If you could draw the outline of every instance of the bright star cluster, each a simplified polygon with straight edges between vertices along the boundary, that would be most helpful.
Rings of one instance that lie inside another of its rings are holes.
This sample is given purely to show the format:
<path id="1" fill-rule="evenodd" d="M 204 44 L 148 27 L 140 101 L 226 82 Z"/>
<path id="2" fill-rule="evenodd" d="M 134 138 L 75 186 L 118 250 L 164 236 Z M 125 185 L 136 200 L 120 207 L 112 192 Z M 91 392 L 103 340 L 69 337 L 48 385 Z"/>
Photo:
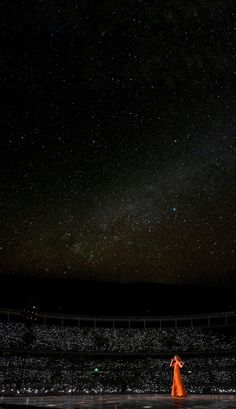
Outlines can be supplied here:
<path id="1" fill-rule="evenodd" d="M 44 277 L 63 277 L 107 281 L 137 281 L 188 284 L 210 284 L 235 283 L 235 162 L 236 100 L 233 88 L 236 77 L 236 18 L 233 1 L 202 2 L 191 0 L 187 3 L 166 1 L 133 0 L 125 3 L 106 0 L 97 2 L 72 0 L 66 2 L 38 0 L 31 4 L 20 0 L 14 9 L 8 10 L 9 5 L 1 4 L 3 33 L 1 67 L 2 128 L 1 165 L 1 220 L 0 273 Z"/>

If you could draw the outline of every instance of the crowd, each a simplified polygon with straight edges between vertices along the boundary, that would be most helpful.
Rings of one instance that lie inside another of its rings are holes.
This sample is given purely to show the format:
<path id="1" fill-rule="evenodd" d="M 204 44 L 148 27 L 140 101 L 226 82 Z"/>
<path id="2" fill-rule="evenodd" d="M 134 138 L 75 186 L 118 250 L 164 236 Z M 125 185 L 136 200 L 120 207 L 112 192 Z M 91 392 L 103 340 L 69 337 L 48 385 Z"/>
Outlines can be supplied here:
<path id="1" fill-rule="evenodd" d="M 222 333 L 206 329 L 196 328 L 142 329 L 122 329 L 88 328 L 48 326 L 33 325 L 30 329 L 21 323 L 10 323 L 0 323 L 0 348 L 23 348 L 27 347 L 31 350 L 36 351 L 66 351 L 89 352 L 101 352 L 138 353 L 142 352 L 149 353 L 154 352 L 177 351 L 179 350 L 183 352 L 190 351 L 204 351 L 231 350 L 235 348 L 235 337 L 227 337 Z"/>
<path id="2" fill-rule="evenodd" d="M 140 359 L 115 359 L 108 358 L 95 360 L 78 358 L 32 357 L 13 356 L 0 358 L 0 387 L 1 394 L 33 393 L 44 394 L 77 393 L 115 393 L 119 392 L 140 393 L 169 393 L 172 381 L 172 370 L 167 359 L 148 358 Z M 184 383 L 188 391 L 192 393 L 236 392 L 236 356 L 216 358 L 192 358 L 187 360 L 182 372 Z"/>
<path id="3" fill-rule="evenodd" d="M 172 368 L 170 368 L 168 359 L 151 356 L 150 353 L 178 353 L 187 361 L 182 371 L 185 386 L 190 393 L 236 392 L 236 367 L 235 336 L 227 334 L 222 331 L 199 328 L 139 329 L 116 329 L 65 327 L 33 325 L 29 327 L 23 323 L 0 322 L 0 388 L 1 394 L 14 394 L 101 393 L 115 393 L 119 392 L 140 393 L 169 393 L 172 381 Z M 128 353 L 146 353 L 142 358 L 138 358 Z M 104 353 L 96 359 L 86 353 Z M 183 356 L 188 352 L 193 352 L 192 356 Z M 111 353 L 118 352 L 118 357 Z M 205 353 L 198 356 L 198 352 Z M 214 350 L 214 356 L 210 353 Z"/>

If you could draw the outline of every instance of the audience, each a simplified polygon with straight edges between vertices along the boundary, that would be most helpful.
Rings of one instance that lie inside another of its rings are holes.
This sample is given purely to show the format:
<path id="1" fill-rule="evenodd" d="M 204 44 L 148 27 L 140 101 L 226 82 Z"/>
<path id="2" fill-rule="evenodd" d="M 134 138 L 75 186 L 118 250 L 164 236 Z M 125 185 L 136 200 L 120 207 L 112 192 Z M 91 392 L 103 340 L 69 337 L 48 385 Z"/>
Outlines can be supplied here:
<path id="1" fill-rule="evenodd" d="M 233 337 L 227 337 L 223 334 L 209 329 L 193 328 L 181 328 L 177 329 L 173 328 L 163 329 L 111 329 L 99 328 L 93 329 L 89 328 L 85 329 L 81 329 L 76 327 L 43 326 L 33 325 L 30 330 L 23 324 L 10 323 L 0 323 L 0 348 L 20 348 L 26 346 L 31 350 L 38 351 L 59 351 L 92 352 L 117 352 L 126 353 L 143 352 L 147 353 L 154 352 L 169 352 L 179 350 L 183 352 L 190 351 L 205 351 L 230 350 L 235 347 L 235 341 Z"/>
<path id="2" fill-rule="evenodd" d="M 0 358 L 0 390 L 2 394 L 17 393 L 33 394 L 37 393 L 42 394 L 49 393 L 53 394 L 64 393 L 112 393 L 119 392 L 142 393 L 169 393 L 172 381 L 172 370 L 169 366 L 169 360 L 153 358 L 133 359 L 119 359 L 113 358 L 99 359 L 69 358 L 48 357 L 10 356 Z M 205 358 L 192 358 L 186 360 L 186 364 L 182 371 L 184 382 L 186 387 L 190 393 L 236 392 L 236 355 L 231 357 Z"/>
<path id="3" fill-rule="evenodd" d="M 76 327 L 65 327 L 33 325 L 29 327 L 21 323 L 0 323 L 0 347 L 4 353 L 0 358 L 0 388 L 1 394 L 48 394 L 73 393 L 115 393 L 119 392 L 140 393 L 170 393 L 173 369 L 168 365 L 172 354 L 178 352 L 186 362 L 182 372 L 184 383 L 189 393 L 205 393 L 236 392 L 236 359 L 234 337 L 225 335 L 219 331 L 198 328 L 164 329 L 80 329 Z M 168 357 L 158 358 L 147 354 L 151 353 L 169 353 Z M 87 352 L 104 354 L 96 358 L 83 354 Z M 143 357 L 136 358 L 130 353 L 146 353 Z M 194 352 L 194 356 L 184 356 L 184 352 Z M 197 357 L 198 352 L 205 353 Z M 119 353 L 118 357 L 111 352 Z M 213 350 L 215 355 L 210 355 Z"/>

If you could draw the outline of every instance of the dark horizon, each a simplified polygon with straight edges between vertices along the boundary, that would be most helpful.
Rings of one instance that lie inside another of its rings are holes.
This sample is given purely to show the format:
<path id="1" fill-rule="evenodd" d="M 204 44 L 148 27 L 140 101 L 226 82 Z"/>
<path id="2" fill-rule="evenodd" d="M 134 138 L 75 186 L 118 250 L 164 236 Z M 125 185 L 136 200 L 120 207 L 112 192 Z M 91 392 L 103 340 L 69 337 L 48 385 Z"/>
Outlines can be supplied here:
<path id="1" fill-rule="evenodd" d="M 12 278 L 2 276 L 0 280 L 1 290 L 1 298 L 0 307 L 24 309 L 28 305 L 36 305 L 39 310 L 43 312 L 54 312 L 91 315 L 164 315 L 176 315 L 196 313 L 202 313 L 236 311 L 235 289 L 209 286 L 193 286 L 173 285 L 150 283 L 107 283 L 62 279 L 45 279 L 16 277 Z"/>

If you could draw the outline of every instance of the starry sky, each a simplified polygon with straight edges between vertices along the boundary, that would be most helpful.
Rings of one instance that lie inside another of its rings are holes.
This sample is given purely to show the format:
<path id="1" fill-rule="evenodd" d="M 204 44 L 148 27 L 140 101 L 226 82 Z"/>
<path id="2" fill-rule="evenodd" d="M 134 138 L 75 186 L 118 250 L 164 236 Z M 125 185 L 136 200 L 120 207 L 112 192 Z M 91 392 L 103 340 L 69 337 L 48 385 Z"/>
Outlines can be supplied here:
<path id="1" fill-rule="evenodd" d="M 0 2 L 2 34 L 0 68 L 0 93 L 3 107 L 1 111 L 1 181 L 0 274 L 12 276 L 59 277 L 120 282 L 140 281 L 173 284 L 197 284 L 236 285 L 235 262 L 235 160 L 236 102 L 235 90 L 236 70 L 236 25 L 235 2 L 228 0 L 190 1 L 160 0 L 99 1 L 83 0 L 35 0 L 31 2 L 18 0 L 13 7 L 4 1 Z"/>

